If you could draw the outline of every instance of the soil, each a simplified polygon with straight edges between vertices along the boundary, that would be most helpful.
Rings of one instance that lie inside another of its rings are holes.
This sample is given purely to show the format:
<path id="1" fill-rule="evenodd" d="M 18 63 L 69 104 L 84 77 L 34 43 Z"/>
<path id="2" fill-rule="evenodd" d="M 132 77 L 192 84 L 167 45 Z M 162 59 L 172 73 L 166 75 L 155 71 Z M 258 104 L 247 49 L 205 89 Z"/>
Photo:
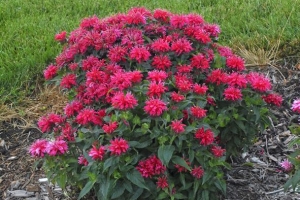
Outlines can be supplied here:
<path id="1" fill-rule="evenodd" d="M 300 193 L 294 192 L 290 190 L 283 192 L 283 186 L 290 176 L 280 168 L 279 163 L 298 148 L 298 146 L 288 147 L 289 142 L 298 136 L 293 134 L 289 129 L 291 125 L 298 122 L 298 117 L 290 109 L 292 100 L 300 97 L 300 64 L 292 58 L 287 58 L 272 65 L 264 66 L 248 69 L 262 72 L 268 76 L 273 83 L 273 89 L 284 97 L 284 102 L 282 107 L 272 107 L 271 109 L 277 120 L 273 121 L 273 125 L 263 133 L 260 133 L 255 143 L 249 150 L 238 157 L 231 159 L 231 163 L 232 169 L 226 172 L 227 192 L 227 196 L 222 199 L 226 200 L 266 200 L 270 199 L 287 200 L 300 199 Z M 0 125 L 0 199 L 10 200 L 25 199 L 31 200 L 38 199 L 71 199 L 65 196 L 60 189 L 42 180 L 45 176 L 38 163 L 28 155 L 28 148 L 32 142 L 41 137 L 41 132 L 35 127 L 21 129 L 12 125 L 19 123 L 3 122 Z"/>

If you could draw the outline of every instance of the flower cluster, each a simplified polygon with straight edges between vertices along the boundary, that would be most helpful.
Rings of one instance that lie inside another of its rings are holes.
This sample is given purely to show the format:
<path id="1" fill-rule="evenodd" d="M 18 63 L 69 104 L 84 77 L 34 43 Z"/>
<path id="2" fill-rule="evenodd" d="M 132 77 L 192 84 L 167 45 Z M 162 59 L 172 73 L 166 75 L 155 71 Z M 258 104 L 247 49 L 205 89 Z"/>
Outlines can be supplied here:
<path id="1" fill-rule="evenodd" d="M 49 133 L 53 141 L 37 140 L 30 148 L 30 153 L 34 156 L 49 159 L 48 155 L 57 160 L 72 157 L 78 161 L 79 167 L 73 170 L 83 174 L 76 182 L 83 184 L 90 184 L 91 177 L 103 176 L 101 184 L 95 184 L 95 191 L 104 192 L 97 198 L 110 199 L 112 195 L 101 187 L 103 180 L 114 180 L 103 183 L 107 188 L 112 181 L 124 194 L 120 199 L 131 199 L 130 193 L 144 194 L 147 199 L 156 199 L 158 194 L 164 192 L 171 198 L 177 195 L 184 195 L 191 199 L 196 199 L 201 196 L 202 188 L 197 192 L 189 192 L 190 188 L 182 189 L 187 182 L 195 183 L 194 187 L 199 187 L 200 179 L 208 172 L 215 179 L 206 184 L 217 183 L 207 186 L 201 181 L 203 188 L 214 187 L 223 184 L 220 162 L 224 162 L 225 153 L 230 155 L 233 150 L 239 151 L 255 136 L 246 136 L 248 128 L 251 133 L 257 132 L 254 128 L 257 122 L 267 114 L 263 109 L 266 103 L 280 106 L 282 102 L 281 96 L 272 92 L 270 80 L 263 75 L 255 72 L 247 73 L 243 59 L 235 54 L 229 48 L 216 44 L 220 31 L 219 25 L 207 23 L 199 14 L 175 14 L 163 9 L 157 9 L 152 12 L 144 8 L 133 8 L 126 14 L 120 14 L 101 19 L 96 16 L 83 19 L 78 28 L 70 33 L 62 32 L 56 35 L 54 39 L 65 45 L 63 51 L 56 58 L 56 62 L 48 66 L 44 71 L 45 80 L 59 80 L 59 85 L 70 94 L 71 100 L 64 108 L 64 115 L 49 114 L 38 121 L 38 125 L 42 132 Z M 50 170 L 63 171 L 65 165 L 59 165 L 54 170 L 49 163 Z M 155 182 L 158 190 L 151 189 Z M 263 123 L 257 127 L 266 127 Z M 176 192 L 179 187 L 182 193 Z M 231 129 L 225 127 L 237 127 Z"/>

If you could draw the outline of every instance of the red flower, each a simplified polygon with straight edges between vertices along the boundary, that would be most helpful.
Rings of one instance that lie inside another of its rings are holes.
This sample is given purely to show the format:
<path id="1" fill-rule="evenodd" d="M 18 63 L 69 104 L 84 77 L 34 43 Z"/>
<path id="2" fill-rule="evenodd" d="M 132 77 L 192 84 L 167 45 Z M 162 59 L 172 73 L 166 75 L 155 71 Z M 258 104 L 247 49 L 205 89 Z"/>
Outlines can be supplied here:
<path id="1" fill-rule="evenodd" d="M 182 92 L 189 92 L 192 88 L 193 84 L 192 82 L 187 76 L 183 75 L 175 75 L 175 84 L 178 89 Z"/>
<path id="2" fill-rule="evenodd" d="M 247 78 L 250 84 L 253 89 L 258 91 L 261 92 L 265 92 L 271 89 L 271 84 L 269 80 L 261 74 L 254 72 L 250 72 L 247 76 Z"/>
<path id="3" fill-rule="evenodd" d="M 191 110 L 191 114 L 195 117 L 198 118 L 202 118 L 206 116 L 206 112 L 208 111 L 202 108 L 197 106 L 192 106 L 190 110 Z"/>
<path id="4" fill-rule="evenodd" d="M 121 72 L 117 72 L 113 74 L 110 78 L 111 78 L 111 85 L 115 86 L 116 87 L 120 90 L 123 90 L 128 88 L 132 86 L 132 82 L 131 77 L 132 79 L 131 72 L 127 72 L 119 71 Z"/>
<path id="5" fill-rule="evenodd" d="M 243 99 L 242 98 L 242 94 L 240 89 L 232 87 L 229 87 L 225 89 L 224 92 L 225 100 L 231 101 L 235 101 Z"/>
<path id="6" fill-rule="evenodd" d="M 211 106 L 216 106 L 216 105 L 215 101 L 213 97 L 208 95 L 206 99 L 208 104 L 213 105 Z"/>
<path id="7" fill-rule="evenodd" d="M 262 97 L 266 103 L 272 104 L 277 106 L 281 106 L 283 99 L 281 95 L 277 94 L 270 94 L 266 95 L 262 96 Z"/>
<path id="8" fill-rule="evenodd" d="M 108 124 L 103 125 L 103 127 L 102 128 L 105 133 L 110 134 L 114 132 L 118 127 L 118 122 L 111 122 Z"/>
<path id="9" fill-rule="evenodd" d="M 155 175 L 158 175 L 165 172 L 166 170 L 166 168 L 158 158 L 154 155 L 151 156 L 145 160 L 139 162 L 138 166 L 136 168 L 141 174 L 142 176 L 146 178 L 150 178 Z"/>
<path id="10" fill-rule="evenodd" d="M 121 138 L 117 138 L 115 139 L 110 141 L 110 143 L 109 150 L 110 150 L 112 155 L 118 155 L 118 156 L 127 151 L 129 147 L 129 145 L 127 141 Z"/>
<path id="11" fill-rule="evenodd" d="M 156 70 L 152 70 L 154 71 L 149 71 L 148 74 L 147 80 L 148 79 L 151 81 L 162 82 L 166 80 L 168 76 L 168 74 L 164 71 Z"/>
<path id="12" fill-rule="evenodd" d="M 233 56 L 233 54 L 230 48 L 225 46 L 219 46 L 218 49 L 219 54 L 224 57 L 229 57 Z"/>
<path id="13" fill-rule="evenodd" d="M 202 167 L 201 166 L 197 167 L 196 166 L 192 169 L 191 173 L 195 178 L 199 179 L 204 175 L 204 171 Z"/>
<path id="14" fill-rule="evenodd" d="M 237 73 L 238 72 L 234 72 L 227 76 L 227 82 L 229 86 L 242 88 L 246 88 L 247 86 L 247 80 L 245 75 Z"/>
<path id="15" fill-rule="evenodd" d="M 212 131 L 210 129 L 204 130 L 203 126 L 202 128 L 198 129 L 195 134 L 195 138 L 199 140 L 201 145 L 206 146 L 212 144 L 214 140 L 214 135 Z"/>
<path id="16" fill-rule="evenodd" d="M 79 112 L 79 111 L 83 109 L 83 106 L 81 102 L 76 100 L 72 101 L 71 103 L 67 104 L 65 108 L 64 107 L 64 112 L 67 117 L 69 117 L 73 116 Z"/>
<path id="17" fill-rule="evenodd" d="M 184 27 L 187 23 L 188 21 L 186 16 L 184 15 L 172 15 L 170 18 L 170 25 L 174 27 L 175 28 L 179 28 L 179 29 Z"/>
<path id="18" fill-rule="evenodd" d="M 193 68 L 189 65 L 179 65 L 175 68 L 177 68 L 178 73 L 190 73 L 191 72 Z"/>
<path id="19" fill-rule="evenodd" d="M 227 150 L 223 149 L 219 146 L 214 146 L 211 148 L 211 152 L 212 152 L 214 156 L 218 158 L 223 156 L 223 155 L 226 151 Z"/>
<path id="20" fill-rule="evenodd" d="M 169 67 L 173 64 L 172 63 L 169 58 L 168 56 L 164 55 L 158 55 L 160 56 L 155 56 L 153 57 L 152 66 L 156 69 L 161 70 L 165 70 L 169 68 L 171 68 Z"/>
<path id="21" fill-rule="evenodd" d="M 194 34 L 194 38 L 200 42 L 204 44 L 206 44 L 210 42 L 211 42 L 211 38 L 210 38 L 208 33 L 202 29 L 198 28 L 195 32 Z"/>
<path id="22" fill-rule="evenodd" d="M 165 176 L 161 177 L 159 177 L 157 182 L 156 185 L 157 183 L 157 188 L 159 188 L 163 189 L 168 187 L 168 184 L 167 177 Z"/>
<path id="23" fill-rule="evenodd" d="M 143 34 L 141 30 L 132 28 L 133 29 L 124 30 L 125 32 L 121 40 L 121 45 L 128 47 L 126 48 L 131 48 L 135 46 L 139 46 L 144 44 Z"/>
<path id="24" fill-rule="evenodd" d="M 74 141 L 75 139 L 74 133 L 76 132 L 76 129 L 71 126 L 71 124 L 67 123 L 66 122 L 62 128 L 61 132 L 62 132 L 63 139 L 66 139 L 68 141 Z"/>
<path id="25" fill-rule="evenodd" d="M 189 14 L 185 17 L 187 17 L 188 23 L 190 25 L 200 25 L 204 23 L 202 22 L 205 22 L 202 16 L 197 14 L 191 13 L 193 14 Z"/>
<path id="26" fill-rule="evenodd" d="M 63 31 L 55 35 L 55 40 L 60 42 L 64 42 L 66 40 L 66 36 L 67 32 L 65 31 Z"/>
<path id="27" fill-rule="evenodd" d="M 143 75 L 141 71 L 135 70 L 136 71 L 129 72 L 131 82 L 134 83 L 138 83 L 142 81 Z"/>
<path id="28" fill-rule="evenodd" d="M 44 76 L 46 80 L 49 80 L 53 78 L 57 75 L 58 67 L 54 65 L 49 65 L 44 71 Z"/>
<path id="29" fill-rule="evenodd" d="M 85 159 L 83 155 L 82 155 L 78 157 L 78 164 L 86 166 L 88 165 L 88 162 L 86 158 Z"/>
<path id="30" fill-rule="evenodd" d="M 135 12 L 137 13 L 132 13 L 128 14 L 126 18 L 126 22 L 129 24 L 139 25 L 140 24 L 146 24 L 146 17 L 139 12 Z"/>
<path id="31" fill-rule="evenodd" d="M 91 149 L 88 154 L 91 158 L 92 157 L 93 160 L 103 160 L 103 158 L 105 154 L 105 148 L 102 146 L 101 145 L 98 149 L 97 147 L 93 145 L 92 149 Z"/>
<path id="32" fill-rule="evenodd" d="M 138 60 L 136 61 L 139 63 L 140 63 L 144 61 L 147 61 L 151 55 L 150 53 L 145 47 L 141 46 L 142 47 L 133 47 L 131 51 L 130 52 L 130 59 Z"/>
<path id="33" fill-rule="evenodd" d="M 48 141 L 44 139 L 39 139 L 37 140 L 31 145 L 29 149 L 29 154 L 30 152 L 31 156 L 36 157 L 44 157 L 44 155 L 46 152 L 46 148 L 48 144 Z"/>
<path id="34" fill-rule="evenodd" d="M 217 85 L 223 84 L 227 82 L 227 74 L 225 73 L 220 69 L 215 69 L 217 70 L 213 70 L 210 75 L 208 75 L 206 80 L 208 81 L 206 82 L 215 83 Z"/>
<path id="35" fill-rule="evenodd" d="M 153 98 L 149 100 L 148 100 L 145 102 L 144 111 L 151 116 L 158 116 L 162 115 L 162 114 L 166 109 L 167 111 L 167 107 L 165 101 L 164 103 L 161 99 L 157 99 Z"/>
<path id="36" fill-rule="evenodd" d="M 226 62 L 227 67 L 234 70 L 239 71 L 245 70 L 244 61 L 243 59 L 237 56 L 229 56 L 231 57 L 227 57 Z"/>
<path id="37" fill-rule="evenodd" d="M 179 94 L 175 92 L 172 92 L 170 96 L 173 101 L 176 102 L 180 102 L 184 100 L 186 98 L 184 96 Z"/>
<path id="38" fill-rule="evenodd" d="M 138 102 L 136 98 L 129 92 L 126 94 L 125 94 L 122 92 L 117 92 L 112 98 L 111 100 L 112 106 L 118 109 L 122 110 L 126 110 L 131 109 L 138 105 Z"/>
<path id="39" fill-rule="evenodd" d="M 182 121 L 183 119 L 179 120 L 175 120 L 171 122 L 171 128 L 175 133 L 180 134 L 178 133 L 182 133 L 186 130 L 184 128 L 186 125 L 182 123 Z"/>
<path id="40" fill-rule="evenodd" d="M 171 50 L 176 52 L 179 55 L 184 53 L 188 53 L 193 50 L 191 43 L 185 38 L 181 38 L 176 40 L 172 43 L 171 48 Z"/>
<path id="41" fill-rule="evenodd" d="M 164 22 L 168 22 L 169 18 L 171 14 L 169 11 L 161 9 L 156 9 L 155 11 L 154 9 L 153 17 L 158 20 L 160 20 Z"/>
<path id="42" fill-rule="evenodd" d="M 53 142 L 48 142 L 46 149 L 46 152 L 51 156 L 61 155 L 65 153 L 66 151 L 67 153 L 68 148 L 67 143 L 63 140 L 57 140 Z"/>
<path id="43" fill-rule="evenodd" d="M 159 38 L 160 39 L 158 39 L 153 42 L 152 42 L 151 46 L 152 50 L 159 53 L 168 52 L 170 49 L 169 42 L 167 40 Z"/>
<path id="44" fill-rule="evenodd" d="M 74 86 L 76 85 L 76 75 L 74 74 L 68 74 L 66 75 L 62 78 L 62 79 L 60 83 L 60 86 L 63 88 L 69 89 Z"/>
<path id="45" fill-rule="evenodd" d="M 203 84 L 202 86 L 198 84 L 194 84 L 193 86 L 193 90 L 196 94 L 201 95 L 205 95 L 208 89 L 208 87 L 207 86 Z"/>
<path id="46" fill-rule="evenodd" d="M 41 117 L 38 122 L 38 126 L 41 130 L 43 133 L 48 132 L 56 125 L 63 122 L 63 118 L 59 115 L 51 113 L 46 116 Z"/>
<path id="47" fill-rule="evenodd" d="M 191 59 L 191 66 L 197 69 L 201 69 L 204 70 L 209 68 L 210 67 L 209 62 L 205 56 L 205 55 L 202 54 L 202 53 L 198 53 L 200 54 L 194 55 Z"/>
<path id="48" fill-rule="evenodd" d="M 78 124 L 85 125 L 89 123 L 94 122 L 96 117 L 96 111 L 92 109 L 86 108 L 82 110 L 81 110 L 77 116 L 76 119 L 76 121 Z"/>
<path id="49" fill-rule="evenodd" d="M 218 25 L 214 24 L 205 24 L 203 28 L 206 32 L 210 34 L 210 36 L 214 37 L 218 37 L 218 35 L 219 35 L 221 31 L 220 32 L 220 27 Z"/>
<path id="50" fill-rule="evenodd" d="M 162 94 L 166 91 L 167 91 L 168 88 L 164 86 L 164 82 L 150 82 L 147 94 L 150 97 L 156 97 L 160 98 Z"/>
<path id="51" fill-rule="evenodd" d="M 127 56 L 127 51 L 128 51 L 125 47 L 121 46 L 117 46 L 110 48 L 108 52 L 108 58 L 113 62 L 117 62 L 124 61 L 125 59 L 126 54 Z"/>

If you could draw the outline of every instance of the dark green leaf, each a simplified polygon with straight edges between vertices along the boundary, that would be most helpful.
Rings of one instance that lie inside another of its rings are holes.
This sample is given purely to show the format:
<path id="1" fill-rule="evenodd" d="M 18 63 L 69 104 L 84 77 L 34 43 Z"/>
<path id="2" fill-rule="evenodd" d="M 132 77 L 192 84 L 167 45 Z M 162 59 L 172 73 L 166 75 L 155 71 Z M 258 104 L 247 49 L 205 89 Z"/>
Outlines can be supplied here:
<path id="1" fill-rule="evenodd" d="M 127 179 L 139 187 L 145 188 L 145 189 L 149 190 L 145 183 L 144 179 L 143 178 L 140 173 L 136 170 L 134 168 L 134 170 L 126 174 Z"/>
<path id="2" fill-rule="evenodd" d="M 116 157 L 111 157 L 106 160 L 105 161 L 103 167 L 103 171 L 104 171 L 113 165 L 116 164 L 117 160 L 116 161 Z"/>
<path id="3" fill-rule="evenodd" d="M 222 192 L 225 196 L 226 192 L 226 182 L 223 180 L 218 179 L 214 181 L 215 186 L 221 191 L 222 191 Z"/>
<path id="4" fill-rule="evenodd" d="M 171 145 L 166 145 L 168 146 L 160 146 L 158 150 L 158 156 L 159 158 L 165 166 L 167 166 L 169 162 L 172 157 L 174 150 L 175 152 L 175 147 Z"/>
<path id="5" fill-rule="evenodd" d="M 143 189 L 142 188 L 138 188 L 134 193 L 134 194 L 130 199 L 130 200 L 134 200 L 138 199 L 143 192 Z"/>
<path id="6" fill-rule="evenodd" d="M 60 173 L 57 178 L 57 182 L 59 186 L 63 189 L 65 188 L 67 180 L 67 174 L 65 173 Z"/>
<path id="7" fill-rule="evenodd" d="M 172 160 L 173 163 L 176 164 L 177 164 L 181 166 L 187 168 L 185 169 L 191 170 L 190 166 L 188 165 L 184 159 L 178 156 L 174 156 Z"/>
<path id="8" fill-rule="evenodd" d="M 124 184 L 119 181 L 114 188 L 114 191 L 111 197 L 111 199 L 114 199 L 119 197 L 124 193 L 125 189 Z"/>
<path id="9" fill-rule="evenodd" d="M 167 199 L 168 195 L 166 193 L 162 191 L 159 195 L 158 194 L 157 200 L 166 199 Z"/>
<path id="10" fill-rule="evenodd" d="M 209 197 L 209 191 L 208 190 L 204 190 L 203 192 L 202 190 L 202 196 L 201 200 L 210 200 Z"/>
<path id="11" fill-rule="evenodd" d="M 174 195 L 175 199 L 186 199 L 188 198 L 181 193 L 177 193 Z"/>
<path id="12" fill-rule="evenodd" d="M 95 182 L 90 181 L 88 182 L 87 182 L 83 189 L 81 191 L 78 197 L 78 200 L 82 198 L 84 196 L 89 192 L 90 192 L 90 191 L 92 188 Z"/>

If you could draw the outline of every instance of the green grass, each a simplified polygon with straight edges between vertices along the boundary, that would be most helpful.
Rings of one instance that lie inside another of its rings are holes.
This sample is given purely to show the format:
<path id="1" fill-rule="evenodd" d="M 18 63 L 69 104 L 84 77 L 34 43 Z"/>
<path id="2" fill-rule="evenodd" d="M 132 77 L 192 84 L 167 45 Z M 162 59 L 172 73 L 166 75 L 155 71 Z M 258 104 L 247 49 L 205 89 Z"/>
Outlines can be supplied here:
<path id="1" fill-rule="evenodd" d="M 130 7 L 143 6 L 152 10 L 156 8 L 164 8 L 176 13 L 187 13 L 191 12 L 201 14 L 209 23 L 216 23 L 221 26 L 222 32 L 220 39 L 220 43 L 231 46 L 241 44 L 246 47 L 255 46 L 262 48 L 268 48 L 269 42 L 271 43 L 280 40 L 282 44 L 300 44 L 300 28 L 299 24 L 300 12 L 294 8 L 300 8 L 300 1 L 294 0 L 218 0 L 151 0 L 74 0 L 70 1 L 66 0 L 0 0 L 0 94 L 2 102 L 17 102 L 30 93 L 40 79 L 43 69 L 50 63 L 54 61 L 55 57 L 59 54 L 61 47 L 53 39 L 55 34 L 63 30 L 70 32 L 79 26 L 81 19 L 95 14 L 101 17 L 112 15 L 119 12 L 126 12 Z"/>

